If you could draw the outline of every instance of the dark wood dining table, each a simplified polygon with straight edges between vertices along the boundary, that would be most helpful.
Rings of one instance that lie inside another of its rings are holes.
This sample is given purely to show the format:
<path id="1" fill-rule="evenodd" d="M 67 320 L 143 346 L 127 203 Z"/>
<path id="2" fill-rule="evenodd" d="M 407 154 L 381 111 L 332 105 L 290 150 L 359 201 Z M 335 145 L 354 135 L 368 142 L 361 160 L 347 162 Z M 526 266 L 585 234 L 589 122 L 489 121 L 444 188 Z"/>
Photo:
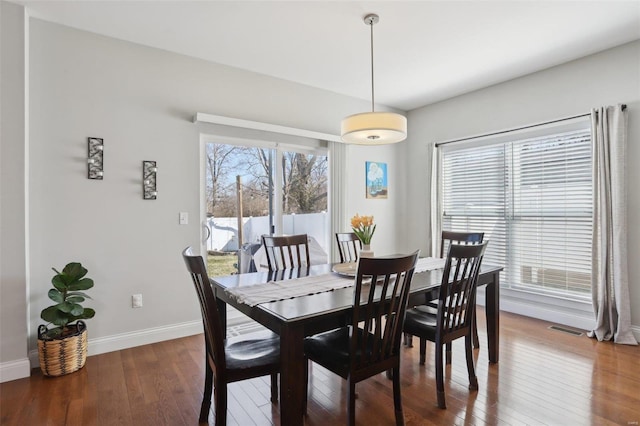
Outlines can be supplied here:
<path id="1" fill-rule="evenodd" d="M 281 348 L 280 404 L 281 425 L 302 425 L 304 421 L 305 373 L 305 360 L 302 340 L 307 336 L 339 327 L 349 323 L 353 302 L 353 286 L 320 293 L 264 303 L 253 306 L 238 301 L 226 290 L 244 286 L 249 286 L 287 279 L 326 274 L 332 274 L 332 265 L 326 264 L 274 272 L 261 272 L 215 277 L 210 279 L 217 298 L 219 311 L 224 321 L 223 330 L 226 330 L 226 305 L 228 304 L 279 335 Z M 502 267 L 484 265 L 481 269 L 478 286 L 486 286 L 486 303 L 485 308 L 487 329 L 489 362 L 498 363 L 499 341 L 499 278 Z M 410 292 L 409 306 L 414 306 L 437 299 L 442 273 L 442 269 L 423 272 L 414 274 Z"/>

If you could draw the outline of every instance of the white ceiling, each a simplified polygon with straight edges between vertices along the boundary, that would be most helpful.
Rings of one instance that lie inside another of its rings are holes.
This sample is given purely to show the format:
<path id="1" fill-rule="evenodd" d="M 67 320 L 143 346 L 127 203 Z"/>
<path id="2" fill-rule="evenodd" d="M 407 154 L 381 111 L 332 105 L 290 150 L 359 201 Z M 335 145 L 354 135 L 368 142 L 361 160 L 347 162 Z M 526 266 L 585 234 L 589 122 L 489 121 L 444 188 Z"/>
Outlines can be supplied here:
<path id="1" fill-rule="evenodd" d="M 368 13 L 380 14 L 380 22 L 374 26 L 374 45 L 376 102 L 404 110 L 408 110 L 559 64 L 640 38 L 640 0 L 626 1 L 355 1 L 105 1 L 11 0 L 27 6 L 31 16 L 112 37 L 183 54 L 272 76 L 359 98 L 370 100 L 370 32 L 361 19 Z"/>

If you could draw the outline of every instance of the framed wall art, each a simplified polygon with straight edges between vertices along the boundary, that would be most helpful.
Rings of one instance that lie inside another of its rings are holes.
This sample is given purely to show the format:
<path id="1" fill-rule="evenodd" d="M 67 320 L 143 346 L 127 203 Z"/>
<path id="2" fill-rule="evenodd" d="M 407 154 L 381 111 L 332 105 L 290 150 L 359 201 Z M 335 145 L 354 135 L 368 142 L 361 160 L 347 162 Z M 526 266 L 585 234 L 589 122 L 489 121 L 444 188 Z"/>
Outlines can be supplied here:
<path id="1" fill-rule="evenodd" d="M 380 162 L 370 162 L 366 161 L 366 199 L 387 199 L 388 197 L 387 164 Z"/>

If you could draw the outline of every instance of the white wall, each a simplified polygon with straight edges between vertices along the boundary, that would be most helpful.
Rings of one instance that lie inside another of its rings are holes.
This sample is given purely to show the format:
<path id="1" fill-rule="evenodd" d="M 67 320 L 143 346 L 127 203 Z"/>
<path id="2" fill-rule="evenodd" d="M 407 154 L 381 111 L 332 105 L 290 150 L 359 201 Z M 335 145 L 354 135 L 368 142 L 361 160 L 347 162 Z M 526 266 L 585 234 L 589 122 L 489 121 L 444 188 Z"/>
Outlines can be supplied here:
<path id="1" fill-rule="evenodd" d="M 25 166 L 25 137 L 27 124 L 26 107 L 26 48 L 28 40 L 25 36 L 26 20 L 23 8 L 3 1 L 0 5 L 1 53 L 0 118 L 0 169 L 1 173 L 0 186 L 0 321 L 0 381 L 11 380 L 28 374 L 29 368 L 27 357 L 27 342 L 25 338 L 27 331 L 27 306 L 26 302 L 27 264 L 25 240 L 27 207 L 25 203 L 26 193 Z"/>
<path id="2" fill-rule="evenodd" d="M 54 267 L 59 268 L 71 261 L 82 261 L 97 285 L 89 292 L 95 299 L 87 304 L 98 312 L 89 323 L 89 355 L 201 331 L 199 307 L 179 252 L 187 245 L 199 246 L 199 126 L 192 123 L 194 113 L 203 112 L 334 134 L 338 133 L 342 117 L 369 109 L 368 102 L 321 90 L 80 31 L 31 18 L 29 33 L 30 84 L 29 137 L 17 134 L 12 145 L 3 143 L 3 203 L 5 198 L 5 182 L 19 185 L 27 170 L 30 238 L 25 240 L 26 231 L 5 234 L 5 214 L 24 222 L 27 218 L 24 205 L 3 205 L 3 247 L 30 247 L 20 262 L 28 264 L 10 288 L 4 284 L 11 277 L 2 270 L 2 365 L 24 359 L 27 339 L 32 358 L 36 349 L 35 336 L 41 310 L 49 304 L 47 295 Z M 397 245 L 394 229 L 395 202 L 364 203 L 364 188 L 349 200 L 348 211 L 375 214 L 378 221 L 387 220 L 379 234 L 388 239 L 388 247 L 393 251 Z M 86 179 L 86 137 L 104 137 L 104 181 Z M 145 202 L 141 195 L 141 161 L 158 161 L 158 200 Z M 354 167 L 364 167 L 364 160 L 388 161 L 390 170 L 397 170 L 393 148 L 369 148 L 367 157 L 354 158 Z M 16 167 L 5 174 L 5 147 L 23 149 L 28 139 L 28 162 L 18 153 L 6 158 Z M 143 293 L 144 308 L 132 310 L 130 299 L 133 293 Z M 190 212 L 190 225 L 178 225 L 178 212 Z M 20 84 L 20 75 L 5 79 L 3 72 L 3 85 Z M 12 49 L 20 49 L 19 39 L 10 38 Z M 15 292 L 5 300 L 5 287 Z M 25 13 L 20 6 L 14 6 L 17 15 Z M 20 189 L 10 194 L 19 201 Z M 364 181 L 363 170 L 356 185 Z M 6 54 L 3 36 L 3 61 Z M 4 330 L 17 323 L 20 327 Z M 398 170 L 393 176 L 401 180 Z"/>
<path id="3" fill-rule="evenodd" d="M 628 106 L 629 123 L 628 140 L 628 237 L 632 315 L 632 321 L 637 333 L 640 329 L 640 263 L 633 260 L 640 257 L 640 191 L 637 184 L 640 180 L 640 80 L 640 40 L 622 46 L 504 83 L 411 111 L 408 117 L 410 135 L 407 154 L 409 194 L 407 208 L 414 219 L 408 220 L 416 226 L 404 229 L 407 247 L 418 246 L 428 251 L 430 236 L 429 224 L 430 218 L 428 189 L 429 185 L 430 156 L 427 147 L 428 143 L 475 135 L 522 126 L 589 112 L 594 107 L 624 103 Z"/>
<path id="4" fill-rule="evenodd" d="M 407 194 L 406 187 L 407 171 L 403 159 L 405 158 L 406 142 L 378 147 L 360 146 L 351 146 L 348 153 L 349 167 L 346 172 L 348 185 L 347 192 L 348 205 L 347 209 L 348 219 L 357 213 L 361 215 L 373 215 L 377 227 L 370 246 L 376 255 L 385 255 L 409 252 L 416 250 L 418 246 L 407 245 L 398 231 L 405 226 Z M 365 161 L 387 163 L 388 183 L 388 199 L 366 199 L 366 174 Z M 349 220 L 344 226 L 343 232 L 351 231 Z"/>

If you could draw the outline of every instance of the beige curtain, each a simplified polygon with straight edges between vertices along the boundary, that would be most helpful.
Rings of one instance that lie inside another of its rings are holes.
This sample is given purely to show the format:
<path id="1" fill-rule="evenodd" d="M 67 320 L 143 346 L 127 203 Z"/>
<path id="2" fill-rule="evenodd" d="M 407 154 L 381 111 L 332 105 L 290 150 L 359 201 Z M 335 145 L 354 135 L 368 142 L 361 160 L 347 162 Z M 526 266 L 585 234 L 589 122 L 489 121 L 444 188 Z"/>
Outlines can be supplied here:
<path id="1" fill-rule="evenodd" d="M 329 209 L 331 217 L 330 224 L 330 247 L 329 256 L 330 262 L 339 262 L 338 248 L 335 242 L 335 232 L 344 232 L 351 229 L 347 225 L 346 200 L 346 193 L 345 189 L 348 181 L 347 154 L 347 145 L 343 143 L 338 142 L 328 141 L 330 165 L 329 190 Z"/>
<path id="2" fill-rule="evenodd" d="M 431 194 L 431 256 L 436 257 L 440 257 L 440 236 L 442 232 L 442 191 L 440 190 L 442 171 L 442 164 L 441 151 L 435 143 L 430 146 L 431 156 L 431 184 L 430 188 Z"/>
<path id="3" fill-rule="evenodd" d="M 594 193 L 592 268 L 592 295 L 596 321 L 595 327 L 588 335 L 601 341 L 613 339 L 617 343 L 637 345 L 630 327 L 630 299 L 628 283 L 627 244 L 627 231 L 626 142 L 627 117 L 624 105 L 597 108 L 592 110 L 593 166 Z"/>

